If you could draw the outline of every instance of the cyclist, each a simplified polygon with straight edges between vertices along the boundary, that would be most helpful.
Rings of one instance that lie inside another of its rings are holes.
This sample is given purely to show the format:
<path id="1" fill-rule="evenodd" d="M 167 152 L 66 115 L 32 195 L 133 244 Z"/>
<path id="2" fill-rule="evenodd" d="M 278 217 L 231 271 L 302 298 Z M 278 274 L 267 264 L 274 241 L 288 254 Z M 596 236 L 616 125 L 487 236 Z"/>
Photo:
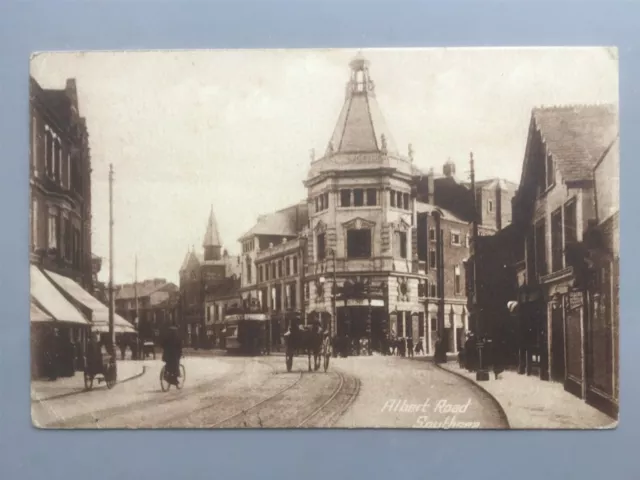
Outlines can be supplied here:
<path id="1" fill-rule="evenodd" d="M 174 383 L 176 383 L 179 376 L 179 367 L 182 354 L 182 344 L 177 331 L 177 327 L 171 326 L 168 331 L 168 333 L 164 340 L 162 347 L 163 347 L 163 355 L 162 359 L 165 364 L 165 371 L 168 378 Z"/>

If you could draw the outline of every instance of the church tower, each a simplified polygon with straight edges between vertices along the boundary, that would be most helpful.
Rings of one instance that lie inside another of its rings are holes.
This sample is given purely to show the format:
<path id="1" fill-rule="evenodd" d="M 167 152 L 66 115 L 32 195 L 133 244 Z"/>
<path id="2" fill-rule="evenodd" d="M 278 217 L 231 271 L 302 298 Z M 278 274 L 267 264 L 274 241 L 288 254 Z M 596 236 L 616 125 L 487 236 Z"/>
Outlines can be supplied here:
<path id="1" fill-rule="evenodd" d="M 221 260 L 222 257 L 221 252 L 222 248 L 217 223 L 214 214 L 212 205 L 203 242 L 204 254 L 204 261 L 210 261 Z"/>

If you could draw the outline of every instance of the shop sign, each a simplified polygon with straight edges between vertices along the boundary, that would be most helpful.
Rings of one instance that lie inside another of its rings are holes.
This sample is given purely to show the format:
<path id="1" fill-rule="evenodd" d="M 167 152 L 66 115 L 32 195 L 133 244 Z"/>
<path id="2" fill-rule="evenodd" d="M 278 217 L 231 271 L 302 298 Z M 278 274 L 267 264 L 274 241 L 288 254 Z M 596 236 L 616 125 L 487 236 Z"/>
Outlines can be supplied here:
<path id="1" fill-rule="evenodd" d="M 579 308 L 583 306 L 583 293 L 580 291 L 573 291 L 569 293 L 569 309 L 572 310 Z"/>

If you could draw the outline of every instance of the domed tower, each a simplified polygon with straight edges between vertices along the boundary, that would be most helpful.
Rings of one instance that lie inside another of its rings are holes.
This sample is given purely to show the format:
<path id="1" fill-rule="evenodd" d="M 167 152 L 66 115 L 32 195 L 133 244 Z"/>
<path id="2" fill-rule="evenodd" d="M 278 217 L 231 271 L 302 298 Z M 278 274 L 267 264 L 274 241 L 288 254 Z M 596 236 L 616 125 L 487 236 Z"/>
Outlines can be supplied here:
<path id="1" fill-rule="evenodd" d="M 312 159 L 305 185 L 308 191 L 310 222 L 308 249 L 309 266 L 307 276 L 310 288 L 309 311 L 327 311 L 332 299 L 332 285 L 335 277 L 340 301 L 332 313 L 334 334 L 360 337 L 373 336 L 372 342 L 377 342 L 389 324 L 384 319 L 391 296 L 396 299 L 395 290 L 400 283 L 407 284 L 407 278 L 397 279 L 399 273 L 411 273 L 413 253 L 415 249 L 415 215 L 413 151 L 410 147 L 406 156 L 399 153 L 377 103 L 374 84 L 369 71 L 369 61 L 359 55 L 349 63 L 350 73 L 346 87 L 345 100 L 323 157 Z M 409 294 L 407 288 L 399 296 L 408 302 Z M 393 292 L 381 298 L 383 291 Z"/>

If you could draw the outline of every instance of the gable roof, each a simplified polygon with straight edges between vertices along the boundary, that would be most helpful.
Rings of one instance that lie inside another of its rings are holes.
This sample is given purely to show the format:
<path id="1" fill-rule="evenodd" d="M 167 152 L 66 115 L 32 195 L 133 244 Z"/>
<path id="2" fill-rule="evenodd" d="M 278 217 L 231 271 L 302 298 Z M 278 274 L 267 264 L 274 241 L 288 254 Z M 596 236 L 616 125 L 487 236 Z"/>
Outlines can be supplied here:
<path id="1" fill-rule="evenodd" d="M 580 105 L 534 108 L 532 112 L 532 127 L 539 131 L 548 151 L 552 156 L 565 182 L 591 180 L 593 169 L 606 150 L 612 143 L 618 133 L 618 111 L 616 106 L 612 104 L 604 105 Z"/>
<path id="2" fill-rule="evenodd" d="M 297 236 L 308 222 L 308 207 L 305 201 L 299 203 L 273 213 L 259 216 L 256 224 L 239 239 L 241 241 L 246 238 L 257 235 Z"/>
<path id="3" fill-rule="evenodd" d="M 430 214 L 436 211 L 440 212 L 442 219 L 449 220 L 458 223 L 468 224 L 469 222 L 460 218 L 450 211 L 440 207 L 428 203 L 417 201 L 416 204 L 416 208 L 418 213 L 425 213 Z"/>
<path id="4" fill-rule="evenodd" d="M 155 292 L 160 290 L 167 291 L 177 291 L 178 287 L 174 284 L 161 279 L 156 279 L 154 280 L 149 280 L 137 283 L 137 294 L 138 298 L 146 297 Z M 124 284 L 119 287 L 115 294 L 115 298 L 119 300 L 122 299 L 133 299 L 136 295 L 136 284 Z"/>

